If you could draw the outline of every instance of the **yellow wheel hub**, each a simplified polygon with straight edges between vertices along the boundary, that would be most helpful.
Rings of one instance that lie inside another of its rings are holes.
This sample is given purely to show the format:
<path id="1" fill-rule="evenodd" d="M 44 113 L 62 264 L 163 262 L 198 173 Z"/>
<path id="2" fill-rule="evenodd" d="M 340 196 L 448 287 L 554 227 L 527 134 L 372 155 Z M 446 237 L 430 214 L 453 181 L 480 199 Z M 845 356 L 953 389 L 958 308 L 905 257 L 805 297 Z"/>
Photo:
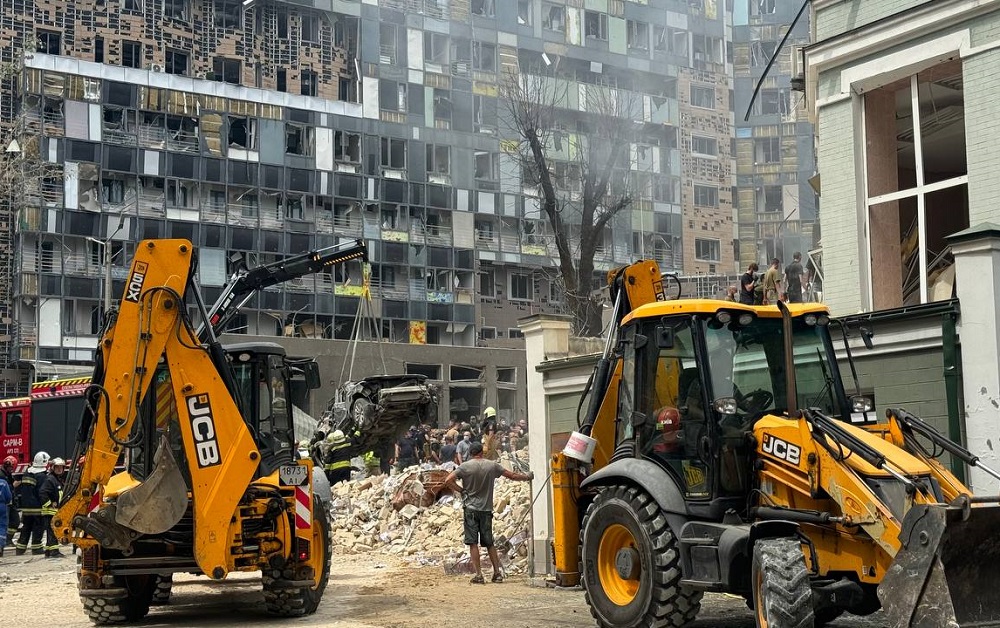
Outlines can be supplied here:
<path id="1" fill-rule="evenodd" d="M 639 555 L 635 538 L 629 529 L 620 524 L 613 524 L 603 532 L 597 552 L 597 569 L 602 588 L 610 601 L 617 606 L 626 606 L 634 600 L 640 587 L 639 572 Z"/>
<path id="2" fill-rule="evenodd" d="M 757 619 L 757 626 L 760 628 L 768 628 L 769 624 L 765 604 L 763 589 L 763 573 L 757 573 L 755 580 L 755 586 L 757 593 L 755 603 L 755 608 Z"/>

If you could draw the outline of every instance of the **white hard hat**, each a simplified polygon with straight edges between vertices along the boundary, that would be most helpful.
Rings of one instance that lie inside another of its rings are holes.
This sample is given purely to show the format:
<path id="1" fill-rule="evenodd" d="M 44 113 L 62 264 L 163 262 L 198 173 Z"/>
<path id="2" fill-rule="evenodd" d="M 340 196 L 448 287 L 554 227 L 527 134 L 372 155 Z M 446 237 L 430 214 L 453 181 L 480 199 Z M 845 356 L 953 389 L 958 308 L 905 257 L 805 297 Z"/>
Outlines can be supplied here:
<path id="1" fill-rule="evenodd" d="M 484 412 L 484 418 L 494 417 L 497 414 L 495 408 L 491 406 L 492 407 L 487 407 Z"/>
<path id="2" fill-rule="evenodd" d="M 64 459 L 57 457 L 58 458 L 51 459 L 50 463 L 52 467 L 57 466 L 65 466 L 66 463 L 65 463 Z"/>
<path id="3" fill-rule="evenodd" d="M 342 442 L 347 438 L 342 430 L 336 430 L 330 434 L 328 438 L 329 442 L 336 443 Z"/>
<path id="4" fill-rule="evenodd" d="M 32 466 L 35 467 L 45 467 L 50 459 L 49 454 L 43 451 L 40 451 L 35 454 Z"/>

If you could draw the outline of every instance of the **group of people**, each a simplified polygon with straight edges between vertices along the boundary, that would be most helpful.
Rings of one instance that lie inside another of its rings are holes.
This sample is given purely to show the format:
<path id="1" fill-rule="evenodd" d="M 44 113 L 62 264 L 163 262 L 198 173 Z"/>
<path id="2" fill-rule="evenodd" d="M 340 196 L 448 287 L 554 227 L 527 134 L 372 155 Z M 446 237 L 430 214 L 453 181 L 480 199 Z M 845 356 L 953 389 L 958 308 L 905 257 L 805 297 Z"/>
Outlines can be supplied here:
<path id="1" fill-rule="evenodd" d="M 452 418 L 446 430 L 431 429 L 429 425 L 413 426 L 396 442 L 394 460 L 397 470 L 422 463 L 439 464 L 452 463 L 458 466 L 472 458 L 471 447 L 478 442 L 483 446 L 483 457 L 487 460 L 499 460 L 501 452 L 517 451 L 527 446 L 527 422 L 523 419 L 513 424 L 503 419 L 498 420 L 496 410 L 492 407 L 486 407 L 481 420 L 473 414 L 469 422 L 460 422 L 456 417 Z"/>
<path id="2" fill-rule="evenodd" d="M 4 543 L 0 544 L 0 557 L 8 545 L 14 545 L 16 556 L 29 552 L 34 555 L 44 555 L 47 559 L 63 556 L 51 524 L 60 502 L 67 469 L 66 462 L 61 458 L 51 458 L 47 452 L 39 451 L 34 457 L 31 465 L 21 475 L 16 475 L 17 459 L 13 456 L 6 456 L 0 468 L 0 528 L 5 534 Z"/>
<path id="3" fill-rule="evenodd" d="M 803 286 L 811 283 L 811 272 L 803 267 L 801 260 L 801 253 L 795 252 L 791 263 L 786 266 L 783 273 L 780 269 L 780 259 L 773 258 L 770 265 L 761 276 L 757 262 L 750 263 L 747 270 L 741 277 L 739 286 L 730 286 L 727 295 L 728 300 L 748 305 L 772 305 L 780 301 L 800 304 L 803 300 Z"/>

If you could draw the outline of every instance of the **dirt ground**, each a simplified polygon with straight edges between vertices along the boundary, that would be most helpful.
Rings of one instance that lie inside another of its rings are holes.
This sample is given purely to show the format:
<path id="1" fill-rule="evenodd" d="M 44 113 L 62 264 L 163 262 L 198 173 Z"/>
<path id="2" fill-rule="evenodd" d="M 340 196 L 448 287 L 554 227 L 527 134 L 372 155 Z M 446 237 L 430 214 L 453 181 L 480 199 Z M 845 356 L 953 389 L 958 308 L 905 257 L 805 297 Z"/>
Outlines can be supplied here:
<path id="1" fill-rule="evenodd" d="M 581 592 L 530 586 L 526 577 L 513 577 L 503 584 L 469 585 L 467 576 L 446 576 L 440 567 L 410 567 L 394 559 L 376 555 L 358 556 L 335 556 L 329 585 L 317 614 L 287 621 L 290 625 L 347 628 L 423 628 L 434 625 L 461 625 L 465 628 L 532 628 L 540 626 L 591 628 L 594 624 Z M 55 626 L 62 628 L 83 628 L 91 626 L 76 595 L 75 556 L 52 559 L 12 556 L 10 548 L 0 562 L 0 616 L 6 625 Z M 259 578 L 239 574 L 222 584 L 212 584 L 203 578 L 176 576 L 171 604 L 153 608 L 143 626 L 275 626 L 277 622 L 264 614 Z M 706 596 L 699 619 L 692 626 L 700 628 L 753 628 L 754 622 L 742 599 L 713 594 Z M 877 615 L 866 619 L 851 617 L 829 624 L 838 628 L 882 628 Z"/>

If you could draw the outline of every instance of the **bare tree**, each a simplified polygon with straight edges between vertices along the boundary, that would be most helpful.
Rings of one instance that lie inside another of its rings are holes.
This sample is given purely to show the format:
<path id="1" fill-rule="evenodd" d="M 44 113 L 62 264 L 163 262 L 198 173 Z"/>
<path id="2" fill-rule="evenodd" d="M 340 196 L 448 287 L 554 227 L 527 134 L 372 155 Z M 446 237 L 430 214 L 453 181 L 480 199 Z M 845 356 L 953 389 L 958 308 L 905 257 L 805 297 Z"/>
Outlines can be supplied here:
<path id="1" fill-rule="evenodd" d="M 537 186 L 542 210 L 551 227 L 558 256 L 558 272 L 566 294 L 569 313 L 574 316 L 576 332 L 582 335 L 599 335 L 602 329 L 601 300 L 593 296 L 596 252 L 605 244 L 605 232 L 614 218 L 631 204 L 633 199 L 629 184 L 630 148 L 639 126 L 633 119 L 635 101 L 630 93 L 599 85 L 586 85 L 580 95 L 580 106 L 569 106 L 579 84 L 544 76 L 540 73 L 508 71 L 501 82 L 499 96 L 503 104 L 508 138 L 503 144 L 519 165 L 525 186 Z"/>

